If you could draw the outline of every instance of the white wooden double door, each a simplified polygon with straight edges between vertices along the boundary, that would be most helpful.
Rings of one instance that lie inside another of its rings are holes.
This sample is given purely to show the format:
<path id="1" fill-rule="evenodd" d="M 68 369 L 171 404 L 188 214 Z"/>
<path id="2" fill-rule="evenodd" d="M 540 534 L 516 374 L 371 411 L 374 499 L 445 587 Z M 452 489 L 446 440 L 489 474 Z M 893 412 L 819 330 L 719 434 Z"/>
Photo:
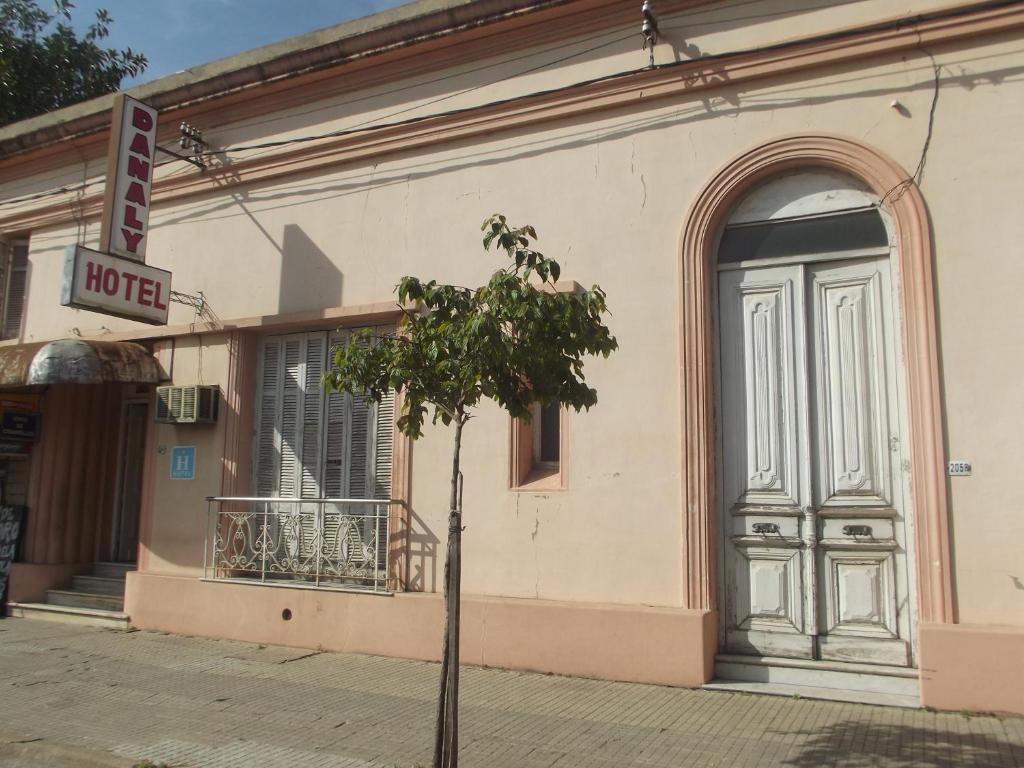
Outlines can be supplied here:
<path id="1" fill-rule="evenodd" d="M 841 260 L 723 269 L 719 274 L 722 472 L 723 614 L 725 651 L 732 653 L 912 666 L 912 607 L 903 501 L 902 441 L 896 367 L 897 347 L 888 258 Z"/>

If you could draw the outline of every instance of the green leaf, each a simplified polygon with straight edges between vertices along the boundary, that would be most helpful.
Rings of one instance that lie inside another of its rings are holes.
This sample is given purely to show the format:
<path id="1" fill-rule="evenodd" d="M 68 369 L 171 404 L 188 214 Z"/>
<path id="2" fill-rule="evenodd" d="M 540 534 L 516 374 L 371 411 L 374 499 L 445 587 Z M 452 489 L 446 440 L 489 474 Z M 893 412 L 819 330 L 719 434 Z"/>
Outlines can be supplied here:
<path id="1" fill-rule="evenodd" d="M 580 294 L 562 294 L 539 290 L 533 273 L 546 282 L 560 279 L 560 266 L 529 246 L 536 233 L 532 226 L 511 227 L 503 215 L 496 214 L 483 221 L 483 244 L 489 251 L 496 243 L 507 259 L 505 268 L 494 271 L 486 283 L 474 289 L 404 276 L 396 288 L 400 302 L 419 302 L 419 311 L 402 315 L 401 333 L 377 338 L 357 334 L 348 345 L 332 350 L 330 370 L 323 376 L 323 385 L 333 391 L 365 392 L 377 400 L 389 389 L 402 390 L 403 398 L 397 424 L 402 433 L 416 440 L 421 434 L 430 410 L 432 423 L 451 424 L 456 413 L 461 420 L 484 399 L 493 400 L 515 417 L 527 417 L 532 401 L 557 402 L 580 411 L 597 403 L 597 394 L 584 379 L 584 359 L 592 355 L 607 356 L 619 346 L 604 322 L 607 311 L 604 291 L 598 285 Z"/>

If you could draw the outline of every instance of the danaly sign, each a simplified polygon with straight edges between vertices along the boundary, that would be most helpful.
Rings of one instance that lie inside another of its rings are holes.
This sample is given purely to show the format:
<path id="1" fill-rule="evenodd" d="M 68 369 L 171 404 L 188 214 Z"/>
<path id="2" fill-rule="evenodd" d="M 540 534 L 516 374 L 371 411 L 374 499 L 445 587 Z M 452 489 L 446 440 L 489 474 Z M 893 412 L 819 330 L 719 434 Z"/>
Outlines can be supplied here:
<path id="1" fill-rule="evenodd" d="M 100 235 L 100 250 L 139 261 L 145 261 L 150 205 L 150 197 L 157 128 L 157 110 L 121 92 L 116 97 L 113 110 L 106 176 L 106 185 Z"/>
<path id="2" fill-rule="evenodd" d="M 171 273 L 136 261 L 78 246 L 70 246 L 66 249 L 62 304 L 152 324 L 167 324 L 171 285 Z"/>
<path id="3" fill-rule="evenodd" d="M 113 110 L 99 251 L 71 245 L 66 251 L 61 304 L 151 324 L 167 324 L 172 275 L 168 271 L 147 266 L 145 262 L 157 126 L 157 110 L 121 92 L 116 96 Z"/>

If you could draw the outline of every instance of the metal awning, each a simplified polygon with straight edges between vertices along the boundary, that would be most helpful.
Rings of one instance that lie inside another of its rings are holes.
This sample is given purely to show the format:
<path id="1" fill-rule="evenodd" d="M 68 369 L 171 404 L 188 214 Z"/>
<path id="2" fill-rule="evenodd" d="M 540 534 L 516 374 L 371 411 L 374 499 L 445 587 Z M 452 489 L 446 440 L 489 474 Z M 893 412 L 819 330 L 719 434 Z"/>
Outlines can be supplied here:
<path id="1" fill-rule="evenodd" d="M 0 347 L 0 387 L 18 387 L 68 383 L 83 384 L 94 384 L 106 382 L 135 383 L 158 383 L 159 369 L 156 361 L 146 348 L 137 343 L 87 340 L 81 339 L 67 339 L 56 341 Z"/>

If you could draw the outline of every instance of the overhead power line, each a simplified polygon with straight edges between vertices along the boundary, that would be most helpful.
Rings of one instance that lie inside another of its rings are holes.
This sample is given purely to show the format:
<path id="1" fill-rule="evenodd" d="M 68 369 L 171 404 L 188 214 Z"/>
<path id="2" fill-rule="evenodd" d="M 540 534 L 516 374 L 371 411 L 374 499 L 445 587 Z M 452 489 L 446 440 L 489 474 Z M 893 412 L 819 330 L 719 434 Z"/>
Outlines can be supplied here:
<path id="1" fill-rule="evenodd" d="M 704 55 L 695 58 L 671 62 L 650 67 L 640 67 L 575 82 L 561 86 L 460 108 L 388 122 L 378 122 L 530 74 L 635 37 L 632 33 L 501 78 L 442 96 L 343 129 L 266 142 L 229 147 L 203 154 L 207 156 L 275 148 L 356 134 L 366 134 L 500 106 L 517 101 L 523 101 L 566 92 L 576 89 L 652 71 L 665 71 L 752 54 L 776 52 L 820 42 L 839 41 L 868 33 L 902 29 L 930 21 L 955 18 L 979 12 L 1024 4 L 1024 0 L 989 0 L 969 6 L 924 13 L 866 27 L 829 33 L 763 46 Z M 78 184 L 65 186 L 0 202 L 0 208 L 54 196 L 74 193 L 104 182 L 102 177 Z M 451 75 L 441 79 L 453 78 L 460 75 Z M 156 165 L 162 166 L 173 160 Z"/>

